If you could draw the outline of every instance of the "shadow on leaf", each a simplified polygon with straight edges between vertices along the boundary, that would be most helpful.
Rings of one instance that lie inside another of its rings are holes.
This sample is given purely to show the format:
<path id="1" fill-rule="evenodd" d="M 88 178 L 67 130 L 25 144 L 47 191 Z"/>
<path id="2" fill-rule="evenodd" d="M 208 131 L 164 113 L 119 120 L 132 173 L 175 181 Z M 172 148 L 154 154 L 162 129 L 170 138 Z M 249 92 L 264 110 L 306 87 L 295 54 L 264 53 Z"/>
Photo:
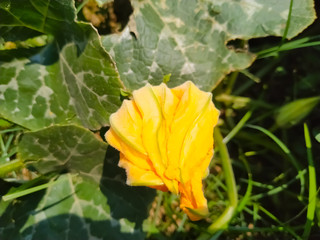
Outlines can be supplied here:
<path id="1" fill-rule="evenodd" d="M 113 218 L 118 219 L 125 218 L 132 222 L 135 222 L 140 229 L 143 220 L 148 217 L 148 212 L 149 206 L 153 200 L 156 194 L 155 190 L 145 187 L 136 187 L 128 186 L 125 182 L 126 180 L 125 171 L 117 166 L 119 159 L 119 153 L 111 147 L 109 146 L 107 151 L 106 158 L 104 165 L 102 178 L 100 184 L 100 188 L 102 192 L 107 198 L 108 205 L 110 206 L 110 213 Z"/>

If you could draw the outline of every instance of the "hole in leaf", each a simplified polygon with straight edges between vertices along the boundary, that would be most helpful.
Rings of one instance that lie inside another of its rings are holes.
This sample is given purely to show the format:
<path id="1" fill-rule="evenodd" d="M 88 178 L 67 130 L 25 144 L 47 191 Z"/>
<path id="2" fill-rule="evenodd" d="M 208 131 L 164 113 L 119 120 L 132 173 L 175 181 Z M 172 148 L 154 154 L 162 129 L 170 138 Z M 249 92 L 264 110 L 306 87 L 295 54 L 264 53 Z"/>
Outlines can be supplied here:
<path id="1" fill-rule="evenodd" d="M 133 13 L 133 9 L 129 0 L 116 0 L 113 2 L 108 2 L 100 6 L 95 0 L 89 0 L 78 13 L 78 19 L 90 22 L 96 27 L 99 33 L 103 35 L 120 32 L 127 24 L 129 20 L 130 15 Z"/>
<path id="2" fill-rule="evenodd" d="M 233 50 L 237 52 L 244 52 L 248 51 L 249 48 L 248 41 L 240 39 L 231 39 L 233 40 L 229 40 L 226 45 L 229 48 L 227 49 Z"/>

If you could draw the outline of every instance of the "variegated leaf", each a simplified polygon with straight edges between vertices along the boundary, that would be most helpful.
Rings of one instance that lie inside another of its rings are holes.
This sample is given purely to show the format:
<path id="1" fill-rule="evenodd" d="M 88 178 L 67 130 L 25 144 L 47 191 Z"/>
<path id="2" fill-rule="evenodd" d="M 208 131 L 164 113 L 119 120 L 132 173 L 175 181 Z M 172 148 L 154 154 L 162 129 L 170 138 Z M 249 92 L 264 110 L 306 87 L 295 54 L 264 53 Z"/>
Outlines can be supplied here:
<path id="1" fill-rule="evenodd" d="M 289 12 L 290 0 L 222 0 L 218 1 L 206 0 L 202 1 L 192 0 L 145 0 L 141 1 L 134 1 L 134 15 L 131 23 L 122 33 L 104 37 L 102 43 L 114 58 L 122 80 L 129 89 L 136 89 L 144 85 L 148 82 L 152 84 L 159 84 L 165 75 L 172 74 L 169 86 L 176 86 L 190 79 L 201 89 L 211 91 L 227 73 L 248 67 L 254 61 L 254 56 L 245 49 L 235 49 L 226 46 L 228 42 L 235 39 L 247 39 L 272 35 L 282 36 L 285 30 Z M 291 38 L 295 36 L 313 22 L 315 15 L 313 0 L 294 0 L 287 37 Z"/>
<path id="2" fill-rule="evenodd" d="M 82 176 L 91 178 L 97 182 L 99 182 L 102 174 L 103 165 L 106 154 L 107 144 L 101 140 L 99 136 L 84 128 L 72 125 L 60 126 L 56 125 L 34 132 L 25 132 L 21 140 L 18 145 L 19 158 L 33 167 L 39 172 L 45 174 L 54 171 L 58 171 L 67 170 L 74 173 L 80 173 Z"/>
<path id="3" fill-rule="evenodd" d="M 102 240 L 136 240 L 145 239 L 145 235 L 142 231 L 142 222 L 147 215 L 147 209 L 154 196 L 154 191 L 143 188 L 136 188 L 134 192 L 122 182 L 116 179 L 105 178 L 100 185 L 95 182 L 76 176 L 69 174 L 64 174 L 59 177 L 55 184 L 52 185 L 43 192 L 30 195 L 12 202 L 9 204 L 6 202 L 0 202 L 0 212 L 4 212 L 0 217 L 0 240 L 37 240 L 41 239 L 52 240 L 85 240 L 89 239 Z"/>
<path id="4" fill-rule="evenodd" d="M 29 129 L 35 130 L 58 123 L 74 123 L 81 124 L 91 129 L 99 129 L 100 127 L 108 124 L 110 114 L 118 109 L 121 103 L 120 98 L 120 89 L 122 85 L 117 71 L 112 60 L 101 46 L 100 40 L 98 35 L 91 25 L 80 23 L 74 25 L 78 31 L 86 34 L 82 35 L 74 32 L 74 36 L 84 38 L 77 41 L 65 44 L 60 51 L 58 44 L 54 46 L 58 48 L 58 52 L 54 51 L 45 54 L 41 53 L 35 56 L 30 59 L 22 58 L 0 64 L 0 111 L 2 116 Z M 50 58 L 57 53 L 56 59 L 42 59 L 43 57 Z M 49 51 L 52 46 L 48 46 L 45 50 Z"/>

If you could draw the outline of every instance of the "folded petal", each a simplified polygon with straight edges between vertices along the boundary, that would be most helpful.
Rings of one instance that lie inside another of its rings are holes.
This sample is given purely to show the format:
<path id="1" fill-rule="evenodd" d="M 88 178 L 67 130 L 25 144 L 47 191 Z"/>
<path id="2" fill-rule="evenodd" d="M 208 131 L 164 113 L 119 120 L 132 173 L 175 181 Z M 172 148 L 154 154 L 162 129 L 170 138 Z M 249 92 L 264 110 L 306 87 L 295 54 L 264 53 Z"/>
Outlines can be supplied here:
<path id="1" fill-rule="evenodd" d="M 143 154 L 148 155 L 143 145 L 141 137 L 142 122 L 142 118 L 138 109 L 134 101 L 124 100 L 119 110 L 115 113 L 110 116 L 110 124 L 112 129 L 122 141 L 126 143 L 127 145 Z"/>
<path id="2" fill-rule="evenodd" d="M 157 98 L 161 106 L 162 116 L 165 120 L 168 127 L 170 127 L 174 117 L 176 109 L 179 103 L 179 99 L 175 94 L 174 96 L 173 92 L 163 83 L 158 86 L 156 86 L 152 87 Z"/>
<path id="3" fill-rule="evenodd" d="M 105 136 L 108 143 L 115 148 L 121 152 L 125 157 L 125 158 L 133 164 L 142 169 L 151 170 L 152 168 L 152 164 L 149 159 L 147 155 L 145 155 L 131 147 L 118 136 L 112 128 L 110 128 L 107 132 Z"/>
<path id="4" fill-rule="evenodd" d="M 124 155 L 120 152 L 120 160 L 118 166 L 121 167 L 125 169 L 127 174 L 127 184 L 133 186 L 163 186 L 164 184 L 161 178 L 155 174 L 155 172 L 151 169 L 148 170 L 140 168 L 136 165 L 127 160 Z"/>
<path id="5" fill-rule="evenodd" d="M 157 98 L 153 91 L 152 87 L 148 83 L 148 85 L 140 89 L 133 92 L 133 98 L 140 112 L 142 117 L 141 136 L 143 145 L 146 150 L 148 155 L 154 166 L 157 171 L 159 171 L 160 176 L 164 169 L 164 164 L 162 163 L 160 151 L 158 143 L 156 137 L 160 128 L 162 120 L 161 108 Z"/>
<path id="6" fill-rule="evenodd" d="M 158 136 L 163 134 L 163 118 L 162 114 L 161 105 L 158 98 L 153 89 L 151 85 L 147 84 L 146 86 L 140 89 L 133 92 L 133 98 L 141 114 L 142 118 L 142 141 L 143 145 L 146 150 L 155 170 L 157 175 L 161 177 L 163 181 L 171 192 L 178 193 L 178 182 L 168 179 L 164 176 L 164 172 L 166 168 L 166 156 L 160 149 L 164 146 L 160 146 L 158 139 Z"/>
<path id="7" fill-rule="evenodd" d="M 213 128 L 217 123 L 219 114 L 218 110 L 214 108 L 213 104 L 210 99 L 207 106 L 203 108 L 202 112 L 192 124 L 185 136 L 183 144 L 180 155 L 181 182 L 186 182 L 190 180 L 193 176 L 194 170 L 196 169 L 202 173 L 202 176 L 205 176 L 210 162 L 213 155 Z"/>
<path id="8" fill-rule="evenodd" d="M 171 90 L 180 99 L 179 104 L 175 112 L 174 118 L 171 127 L 171 133 L 168 139 L 168 154 L 170 161 L 169 169 L 174 169 L 171 171 L 175 171 L 179 170 L 177 175 L 181 180 L 181 175 L 184 170 L 185 161 L 191 161 L 191 166 L 195 161 L 196 165 L 202 160 L 203 160 L 209 149 L 213 147 L 213 140 L 212 130 L 214 125 L 209 126 L 212 122 L 210 111 L 212 102 L 211 101 L 211 94 L 200 90 L 191 82 L 189 81 L 178 87 Z M 186 159 L 189 153 L 185 152 L 187 147 L 190 147 L 198 141 L 202 141 L 190 151 L 196 150 L 195 154 L 191 154 L 196 157 L 192 159 Z M 203 121 L 202 118 L 206 119 L 209 112 L 209 119 Z M 204 126 L 208 126 L 208 128 L 202 128 Z M 192 143 L 188 143 L 191 139 Z M 199 147 L 202 149 L 197 149 Z M 205 149 L 203 153 L 203 149 Z"/>
<path id="9" fill-rule="evenodd" d="M 160 128 L 158 132 L 158 143 L 159 143 L 162 160 L 166 168 L 170 165 L 168 157 L 168 151 L 167 153 L 168 145 L 168 137 L 170 136 L 171 132 L 171 126 L 179 100 L 171 91 L 166 85 L 162 83 L 162 84 L 158 86 L 152 87 L 161 107 L 162 115 L 162 120 Z M 170 179 L 174 179 L 176 177 L 166 176 Z M 170 162 L 172 161 L 170 158 Z"/>
<path id="10" fill-rule="evenodd" d="M 198 171 L 197 171 L 193 174 L 193 178 L 188 182 L 184 184 L 179 184 L 179 189 L 181 194 L 180 199 L 180 208 L 185 212 L 186 212 L 189 217 L 192 221 L 196 221 L 201 219 L 207 216 L 208 214 L 207 200 L 204 196 L 202 186 L 202 173 Z"/>
<path id="11" fill-rule="evenodd" d="M 163 191 L 168 191 L 168 189 L 160 177 L 156 175 L 152 163 L 148 157 L 133 149 L 122 141 L 116 134 L 112 129 L 109 129 L 106 134 L 106 139 L 108 143 L 120 151 L 120 159 L 118 165 L 126 170 L 127 176 L 127 184 L 133 186 L 146 186 L 157 189 Z"/>

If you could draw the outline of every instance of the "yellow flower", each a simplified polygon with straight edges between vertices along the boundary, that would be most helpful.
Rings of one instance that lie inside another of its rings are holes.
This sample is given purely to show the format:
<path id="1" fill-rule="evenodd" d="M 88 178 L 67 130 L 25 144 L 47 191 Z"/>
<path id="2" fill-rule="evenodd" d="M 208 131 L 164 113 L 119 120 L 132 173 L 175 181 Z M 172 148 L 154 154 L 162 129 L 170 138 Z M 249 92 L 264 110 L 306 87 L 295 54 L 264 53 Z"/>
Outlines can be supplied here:
<path id="1" fill-rule="evenodd" d="M 202 181 L 208 174 L 208 167 L 213 154 L 213 129 L 218 120 L 219 112 L 214 106 L 211 93 L 204 92 L 198 89 L 192 82 L 189 81 L 171 90 L 164 84 L 157 86 L 147 85 L 133 92 L 133 100 L 124 100 L 120 109 L 110 117 L 110 128 L 106 135 L 107 142 L 120 151 L 120 157 L 119 166 L 125 169 L 127 174 L 127 184 L 134 186 L 146 186 L 164 191 L 169 191 L 176 194 L 180 194 L 180 208 L 187 213 L 191 220 L 198 220 L 208 215 L 207 201 L 203 194 Z"/>

